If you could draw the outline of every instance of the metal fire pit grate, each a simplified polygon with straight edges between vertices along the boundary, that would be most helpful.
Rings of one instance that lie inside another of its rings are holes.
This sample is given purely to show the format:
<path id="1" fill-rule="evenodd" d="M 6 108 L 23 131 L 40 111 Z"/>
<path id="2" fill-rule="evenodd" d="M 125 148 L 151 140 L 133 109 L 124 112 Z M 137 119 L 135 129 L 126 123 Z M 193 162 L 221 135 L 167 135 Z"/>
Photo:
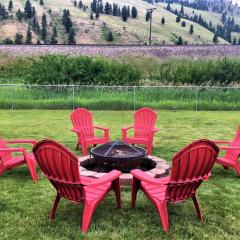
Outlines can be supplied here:
<path id="1" fill-rule="evenodd" d="M 107 170 L 117 169 L 123 172 L 129 172 L 133 169 L 139 168 L 139 167 L 142 163 L 146 157 L 146 150 L 140 147 L 134 146 L 129 145 L 123 142 L 122 142 L 114 141 L 116 142 L 111 142 L 107 143 L 95 148 L 91 149 L 91 155 L 95 160 L 96 158 L 99 169 L 105 168 Z"/>

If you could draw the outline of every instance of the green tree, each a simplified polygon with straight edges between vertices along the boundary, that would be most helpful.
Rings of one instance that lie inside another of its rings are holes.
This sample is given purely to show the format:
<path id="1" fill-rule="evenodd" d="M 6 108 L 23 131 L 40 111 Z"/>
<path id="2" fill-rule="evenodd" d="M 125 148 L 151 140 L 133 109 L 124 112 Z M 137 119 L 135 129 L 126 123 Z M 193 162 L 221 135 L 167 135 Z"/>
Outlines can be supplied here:
<path id="1" fill-rule="evenodd" d="M 182 27 L 186 27 L 186 22 L 184 20 L 181 25 Z"/>
<path id="2" fill-rule="evenodd" d="M 91 21 L 92 20 L 94 19 L 93 12 L 91 12 L 90 17 Z"/>
<path id="3" fill-rule="evenodd" d="M 106 14 L 110 14 L 110 5 L 107 1 L 104 8 L 104 10 Z"/>
<path id="4" fill-rule="evenodd" d="M 9 13 L 10 12 L 12 12 L 13 8 L 13 4 L 12 0 L 10 0 L 8 6 Z"/>
<path id="5" fill-rule="evenodd" d="M 44 0 L 40 0 L 39 3 L 42 7 L 44 4 Z"/>
<path id="6" fill-rule="evenodd" d="M 32 33 L 30 28 L 29 26 L 27 31 L 25 43 L 28 44 L 32 44 Z"/>
<path id="7" fill-rule="evenodd" d="M 78 1 L 74 0 L 74 7 L 77 7 L 77 2 Z"/>
<path id="8" fill-rule="evenodd" d="M 24 16 L 24 14 L 19 8 L 16 13 L 16 18 L 17 16 L 18 21 L 22 21 L 22 20 Z"/>
<path id="9" fill-rule="evenodd" d="M 47 19 L 45 13 L 42 15 L 41 30 L 41 37 L 43 41 L 46 41 L 47 35 Z"/>
<path id="10" fill-rule="evenodd" d="M 177 38 L 176 45 L 183 45 L 183 40 L 182 36 L 180 36 Z"/>
<path id="11" fill-rule="evenodd" d="M 240 36 L 238 40 L 238 45 L 240 45 Z"/>
<path id="12" fill-rule="evenodd" d="M 214 33 L 213 41 L 215 45 L 216 44 L 220 41 L 218 41 L 218 37 L 217 33 Z"/>
<path id="13" fill-rule="evenodd" d="M 233 45 L 237 45 L 237 38 L 235 36 L 232 42 Z"/>
<path id="14" fill-rule="evenodd" d="M 176 20 L 177 23 L 181 21 L 181 17 L 179 15 L 178 17 L 177 15 Z"/>
<path id="15" fill-rule="evenodd" d="M 29 19 L 32 18 L 33 15 L 32 10 L 32 6 L 30 0 L 27 0 L 25 4 L 24 10 L 25 16 L 25 17 Z"/>
<path id="16" fill-rule="evenodd" d="M 107 41 L 112 42 L 114 39 L 112 32 L 113 31 L 109 31 L 107 37 Z"/>
<path id="17" fill-rule="evenodd" d="M 74 29 L 72 28 L 70 28 L 68 38 L 68 45 L 75 45 L 76 44 L 75 35 L 76 35 Z"/>
<path id="18" fill-rule="evenodd" d="M 137 18 L 138 14 L 137 8 L 133 6 L 131 10 L 132 18 Z"/>
<path id="19" fill-rule="evenodd" d="M 50 44 L 54 45 L 58 43 L 57 38 L 56 40 L 57 34 L 57 30 L 55 25 L 53 28 L 52 36 L 51 37 Z"/>
<path id="20" fill-rule="evenodd" d="M 18 44 L 18 45 L 23 43 L 23 35 L 18 33 L 16 33 L 14 40 L 14 44 Z"/>
<path id="21" fill-rule="evenodd" d="M 81 0 L 79 2 L 79 8 L 82 9 L 83 8 L 83 4 Z"/>
<path id="22" fill-rule="evenodd" d="M 170 2 L 168 2 L 166 10 L 167 9 L 169 12 L 171 9 L 171 7 Z"/>
<path id="23" fill-rule="evenodd" d="M 125 22 L 127 22 L 128 18 L 128 8 L 124 5 L 122 9 L 122 20 Z"/>
<path id="24" fill-rule="evenodd" d="M 190 26 L 189 33 L 192 34 L 194 33 L 194 27 L 192 23 Z"/>
<path id="25" fill-rule="evenodd" d="M 166 24 L 165 23 L 165 19 L 166 18 L 162 17 L 161 22 L 162 25 Z"/>
<path id="26" fill-rule="evenodd" d="M 70 16 L 70 13 L 68 9 L 64 9 L 63 11 L 62 22 L 65 28 L 67 33 L 69 33 L 70 28 L 73 26 Z"/>

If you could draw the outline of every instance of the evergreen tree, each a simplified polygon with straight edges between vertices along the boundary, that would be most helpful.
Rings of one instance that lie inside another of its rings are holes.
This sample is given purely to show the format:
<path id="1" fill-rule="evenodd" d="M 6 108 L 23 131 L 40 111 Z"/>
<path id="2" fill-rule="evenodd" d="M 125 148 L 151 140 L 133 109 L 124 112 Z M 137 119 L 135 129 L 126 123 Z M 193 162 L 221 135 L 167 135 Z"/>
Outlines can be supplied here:
<path id="1" fill-rule="evenodd" d="M 165 19 L 166 18 L 162 17 L 161 22 L 162 25 L 166 24 L 165 23 Z"/>
<path id="2" fill-rule="evenodd" d="M 78 1 L 74 0 L 74 7 L 77 7 L 77 2 Z"/>
<path id="3" fill-rule="evenodd" d="M 177 38 L 176 45 L 183 45 L 183 41 L 182 36 L 180 36 Z"/>
<path id="4" fill-rule="evenodd" d="M 122 9 L 122 20 L 125 22 L 127 22 L 128 16 L 128 8 L 124 5 Z"/>
<path id="5" fill-rule="evenodd" d="M 13 42 L 11 38 L 7 38 L 3 40 L 3 43 L 6 44 L 13 44 Z"/>
<path id="6" fill-rule="evenodd" d="M 32 21 L 32 27 L 33 31 L 37 33 L 37 26 L 38 22 L 36 17 L 35 15 Z"/>
<path id="7" fill-rule="evenodd" d="M 113 16 L 118 16 L 118 5 L 114 3 L 113 4 Z"/>
<path id="8" fill-rule="evenodd" d="M 30 17 L 31 19 L 33 15 L 32 14 L 32 6 L 30 0 L 27 0 L 25 4 L 24 11 L 26 18 L 30 19 Z"/>
<path id="9" fill-rule="evenodd" d="M 237 40 L 235 36 L 232 42 L 233 45 L 237 45 Z"/>
<path id="10" fill-rule="evenodd" d="M 10 0 L 8 6 L 9 13 L 10 11 L 11 13 L 13 8 L 13 4 L 12 0 Z"/>
<path id="11" fill-rule="evenodd" d="M 18 44 L 18 45 L 23 43 L 23 35 L 18 33 L 16 33 L 14 40 L 14 44 Z"/>
<path id="12" fill-rule="evenodd" d="M 32 8 L 32 16 L 33 18 L 36 14 L 36 11 L 34 5 Z"/>
<path id="13" fill-rule="evenodd" d="M 110 4 L 107 2 L 106 2 L 104 10 L 106 14 L 110 14 Z"/>
<path id="14" fill-rule="evenodd" d="M 114 40 L 113 35 L 111 31 L 110 30 L 107 37 L 107 41 L 112 42 Z"/>
<path id="15" fill-rule="evenodd" d="M 57 30 L 55 26 L 53 28 L 53 32 L 51 37 L 50 44 L 54 45 L 58 43 L 56 42 L 58 42 L 56 38 L 57 36 Z"/>
<path id="16" fill-rule="evenodd" d="M 104 8 L 102 2 L 102 0 L 99 5 L 99 9 L 100 13 L 104 13 Z"/>
<path id="17" fill-rule="evenodd" d="M 184 20 L 181 25 L 182 27 L 186 27 L 186 22 Z"/>
<path id="18" fill-rule="evenodd" d="M 64 9 L 63 11 L 62 22 L 65 28 L 67 33 L 68 33 L 73 24 L 72 23 L 70 16 L 70 13 L 68 9 Z"/>
<path id="19" fill-rule="evenodd" d="M 171 7 L 170 2 L 168 2 L 166 10 L 171 11 Z"/>
<path id="20" fill-rule="evenodd" d="M 47 33 L 47 19 L 45 13 L 42 15 L 41 30 L 41 37 L 43 41 L 46 41 Z"/>
<path id="21" fill-rule="evenodd" d="M 27 31 L 25 43 L 28 44 L 32 44 L 32 33 L 30 28 L 29 26 Z"/>
<path id="22" fill-rule="evenodd" d="M 218 37 L 217 33 L 215 33 L 213 39 L 213 41 L 216 45 L 218 42 Z"/>
<path id="23" fill-rule="evenodd" d="M 92 12 L 96 13 L 97 9 L 97 0 L 93 0 L 91 4 L 91 8 Z"/>
<path id="24" fill-rule="evenodd" d="M 42 7 L 44 4 L 44 0 L 40 0 L 39 3 Z"/>
<path id="25" fill-rule="evenodd" d="M 94 18 L 93 13 L 91 11 L 90 18 L 92 21 Z"/>
<path id="26" fill-rule="evenodd" d="M 194 33 L 194 27 L 192 23 L 190 26 L 189 33 L 192 34 Z"/>
<path id="27" fill-rule="evenodd" d="M 177 23 L 181 21 L 181 19 L 179 15 L 178 17 L 177 15 L 176 20 Z"/>
<path id="28" fill-rule="evenodd" d="M 237 45 L 240 45 L 240 37 L 239 37 Z"/>
<path id="29" fill-rule="evenodd" d="M 137 18 L 138 14 L 137 8 L 136 7 L 132 7 L 131 14 L 132 14 L 132 18 Z"/>
<path id="30" fill-rule="evenodd" d="M 181 7 L 180 14 L 183 18 L 184 15 L 184 9 L 183 4 Z"/>
<path id="31" fill-rule="evenodd" d="M 81 0 L 79 2 L 79 8 L 82 9 L 83 8 L 83 4 Z"/>
<path id="32" fill-rule="evenodd" d="M 99 19 L 99 15 L 100 17 L 99 12 L 97 9 L 95 16 L 96 19 Z"/>
<path id="33" fill-rule="evenodd" d="M 128 5 L 127 10 L 127 16 L 130 17 L 130 7 Z"/>
<path id="34" fill-rule="evenodd" d="M 71 45 L 75 45 L 76 43 L 75 36 L 75 32 L 73 28 L 71 27 L 69 30 L 68 40 L 68 44 Z"/>
<path id="35" fill-rule="evenodd" d="M 17 16 L 18 21 L 22 21 L 23 17 L 24 17 L 24 13 L 19 9 L 18 10 L 16 13 L 16 18 Z"/>

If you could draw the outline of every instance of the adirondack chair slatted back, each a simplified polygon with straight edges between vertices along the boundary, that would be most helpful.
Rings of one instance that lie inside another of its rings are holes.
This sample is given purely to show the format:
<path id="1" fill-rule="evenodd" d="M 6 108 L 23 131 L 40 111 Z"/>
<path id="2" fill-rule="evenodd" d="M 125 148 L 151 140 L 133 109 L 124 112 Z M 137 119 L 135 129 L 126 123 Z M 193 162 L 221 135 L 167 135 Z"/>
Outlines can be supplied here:
<path id="1" fill-rule="evenodd" d="M 72 123 L 75 129 L 77 129 L 81 131 L 81 136 L 85 138 L 86 137 L 92 137 L 94 136 L 93 121 L 92 113 L 85 109 L 81 108 L 77 108 L 76 110 L 72 111 L 71 115 L 70 115 Z"/>
<path id="2" fill-rule="evenodd" d="M 225 159 L 226 158 L 231 161 L 233 162 L 237 162 L 240 157 L 240 150 L 227 150 L 225 155 Z M 229 146 L 232 147 L 240 147 L 240 127 L 239 127 L 235 136 L 235 137 Z"/>
<path id="3" fill-rule="evenodd" d="M 0 152 L 0 165 L 4 163 L 4 161 L 7 161 L 11 159 L 12 157 L 10 153 L 8 152 Z M 8 147 L 5 142 L 4 140 L 0 139 L 0 149 L 7 149 Z"/>
<path id="4" fill-rule="evenodd" d="M 157 116 L 156 111 L 155 113 L 152 109 L 146 108 L 142 108 L 140 109 L 134 113 L 134 137 L 144 137 L 149 136 L 151 130 L 154 129 L 155 124 Z"/>
<path id="5" fill-rule="evenodd" d="M 187 146 L 179 152 L 173 157 L 172 164 L 172 170 L 167 192 L 168 199 L 170 202 L 174 202 L 181 201 L 185 199 L 190 198 L 195 192 L 201 183 L 208 177 L 211 170 L 216 160 L 219 150 L 217 146 L 213 142 L 206 140 L 198 140 Z"/>
<path id="6" fill-rule="evenodd" d="M 80 179 L 78 163 L 78 158 L 66 148 L 62 145 L 52 140 L 44 140 L 37 143 L 33 150 L 33 152 L 40 168 L 56 189 L 63 197 L 69 200 L 76 202 L 81 202 L 84 198 L 82 188 L 80 185 Z"/>

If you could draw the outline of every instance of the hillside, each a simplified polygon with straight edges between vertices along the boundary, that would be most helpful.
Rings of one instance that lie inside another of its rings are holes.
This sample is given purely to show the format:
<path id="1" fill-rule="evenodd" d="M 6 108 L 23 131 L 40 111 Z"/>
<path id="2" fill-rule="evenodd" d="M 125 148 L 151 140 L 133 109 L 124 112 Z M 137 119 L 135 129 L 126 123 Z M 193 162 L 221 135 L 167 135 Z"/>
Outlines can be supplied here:
<path id="1" fill-rule="evenodd" d="M 31 0 L 31 4 L 35 7 L 38 23 L 41 25 L 42 14 L 45 13 L 47 17 L 47 36 L 45 43 L 50 43 L 54 25 L 57 31 L 57 43 L 63 44 L 68 42 L 69 35 L 64 28 L 61 20 L 64 9 L 69 9 L 74 30 L 76 35 L 75 38 L 77 44 L 148 44 L 149 32 L 149 22 L 145 21 L 146 13 L 146 9 L 153 7 L 153 5 L 142 0 L 107 0 L 111 4 L 115 3 L 122 8 L 125 5 L 130 6 L 130 10 L 134 5 L 137 9 L 138 13 L 137 19 L 129 18 L 125 23 L 120 16 L 114 16 L 100 13 L 100 17 L 96 20 L 94 14 L 94 20 L 90 20 L 91 8 L 90 8 L 92 0 L 83 0 L 83 4 L 89 7 L 84 12 L 84 10 L 74 6 L 74 2 L 70 0 L 44 0 L 44 5 L 41 6 L 37 0 Z M 176 15 L 166 10 L 167 4 L 162 2 L 154 5 L 157 9 L 153 13 L 152 44 L 176 44 L 177 37 L 182 36 L 183 43 L 192 44 L 209 44 L 213 43 L 213 39 L 214 33 L 210 31 L 206 28 L 192 21 L 183 19 L 178 24 L 176 21 Z M 0 20 L 0 43 L 8 38 L 13 40 L 16 34 L 19 33 L 23 35 L 23 42 L 25 42 L 28 25 L 31 25 L 32 39 L 32 43 L 36 43 L 39 40 L 42 44 L 44 42 L 41 37 L 41 33 L 34 32 L 32 25 L 32 19 L 25 19 L 18 21 L 16 17 L 16 12 L 20 9 L 24 12 L 25 0 L 13 0 L 13 9 L 8 18 Z M 193 10 L 197 13 L 201 14 L 204 19 L 211 20 L 214 25 L 221 24 L 221 14 L 216 13 L 209 11 Z M 7 8 L 10 0 L 0 0 L 0 3 Z M 113 33 L 113 41 L 109 42 L 108 37 L 109 31 Z M 220 37 L 217 40 L 222 44 L 229 43 Z M 174 9 L 180 9 L 182 5 L 176 4 L 172 4 Z M 189 31 L 191 23 L 193 25 L 194 33 L 190 35 Z M 192 13 L 193 9 L 185 7 L 185 12 Z M 234 22 L 240 22 L 240 18 L 236 16 Z M 186 27 L 181 26 L 182 21 L 185 21 Z M 165 24 L 161 24 L 161 21 L 164 16 Z M 238 36 L 238 33 L 233 33 L 232 36 Z M 104 7 L 107 1 L 103 1 Z M 78 6 L 79 0 L 76 1 Z"/>

